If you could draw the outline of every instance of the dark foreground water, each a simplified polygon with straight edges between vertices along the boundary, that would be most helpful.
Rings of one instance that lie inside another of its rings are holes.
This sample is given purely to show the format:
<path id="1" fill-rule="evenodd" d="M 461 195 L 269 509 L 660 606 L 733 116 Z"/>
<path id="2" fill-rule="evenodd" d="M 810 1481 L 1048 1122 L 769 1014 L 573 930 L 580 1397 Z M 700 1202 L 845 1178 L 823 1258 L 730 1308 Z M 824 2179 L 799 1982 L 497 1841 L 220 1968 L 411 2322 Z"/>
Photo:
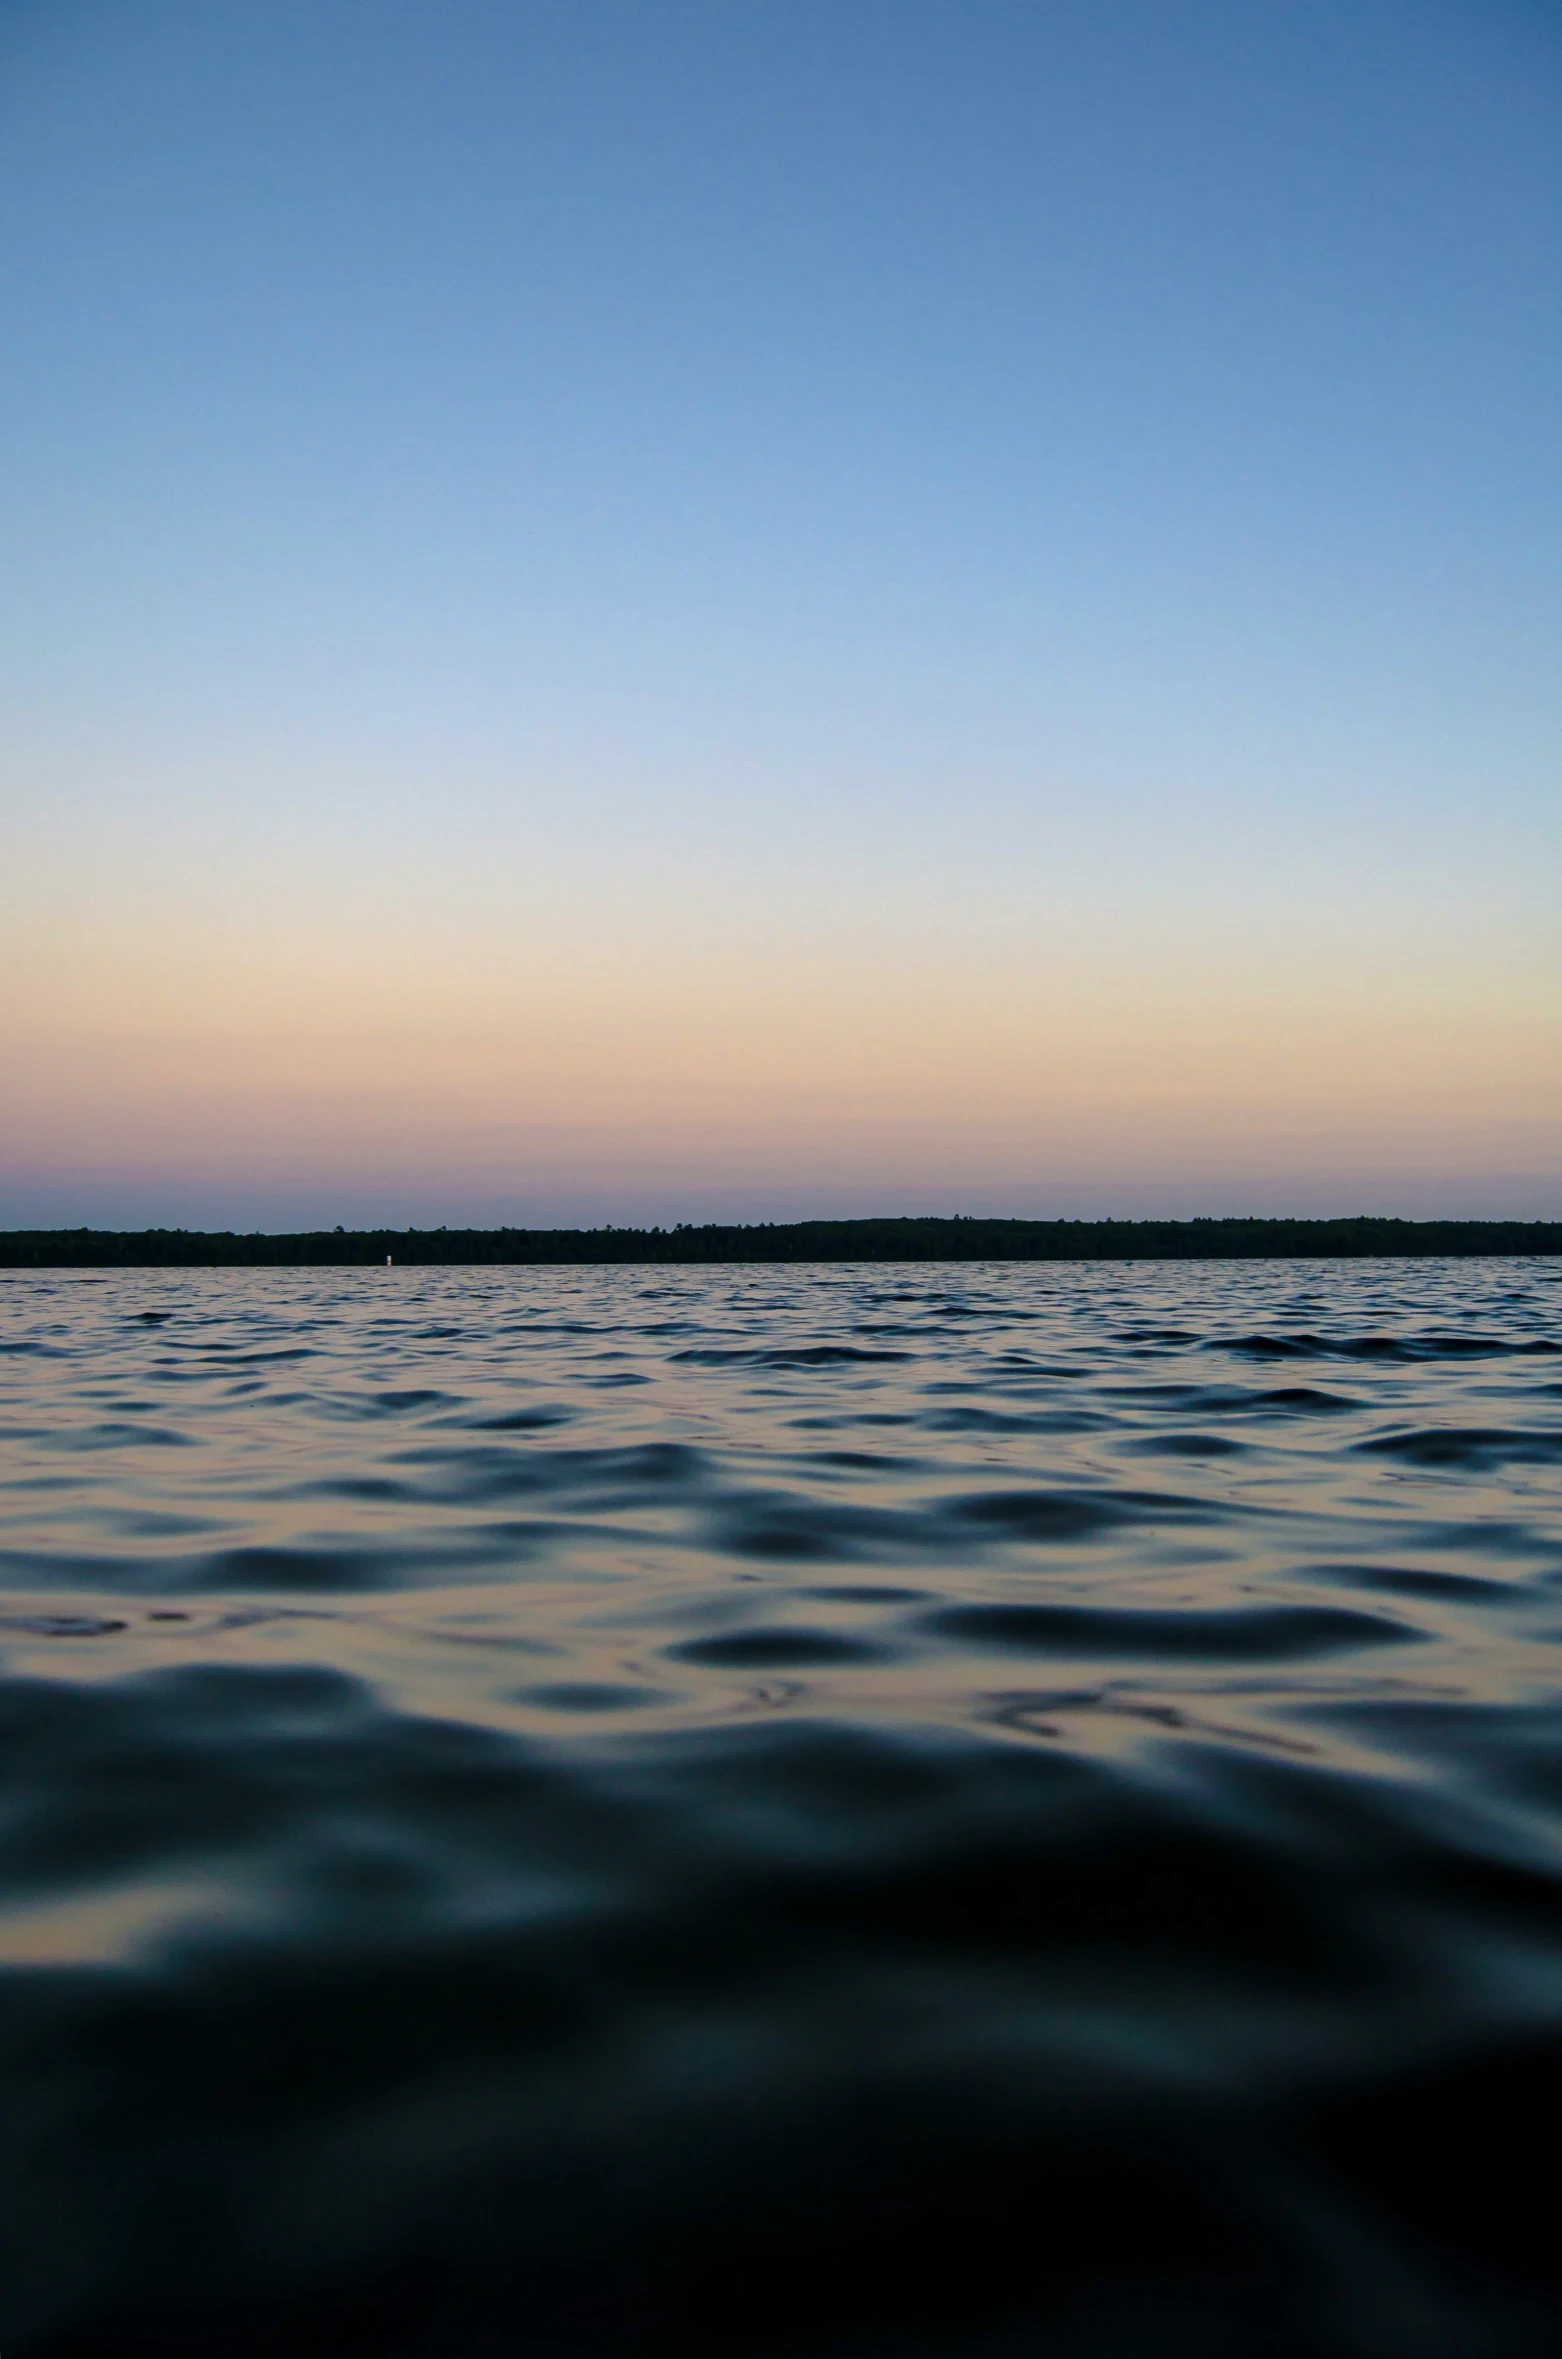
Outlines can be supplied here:
<path id="1" fill-rule="evenodd" d="M 489 2359 L 727 2359 L 1542 2357 L 1562 2348 L 1562 1264 L 1384 1263 L 42 1274 L 0 1280 L 0 2350 L 6 2359 Z"/>

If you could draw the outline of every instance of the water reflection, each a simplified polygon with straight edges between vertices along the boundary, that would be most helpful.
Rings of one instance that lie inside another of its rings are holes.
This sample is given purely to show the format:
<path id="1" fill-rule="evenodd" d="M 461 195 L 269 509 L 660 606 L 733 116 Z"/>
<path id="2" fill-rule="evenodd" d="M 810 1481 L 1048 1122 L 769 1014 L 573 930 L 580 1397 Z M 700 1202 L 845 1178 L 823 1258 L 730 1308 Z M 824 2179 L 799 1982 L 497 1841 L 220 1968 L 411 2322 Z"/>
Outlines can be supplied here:
<path id="1" fill-rule="evenodd" d="M 1554 2238 L 1519 2156 L 1545 2130 L 1562 2055 L 1562 1336 L 1553 1263 L 1290 1264 L 17 1274 L 0 1281 L 0 1695 L 6 1839 L 0 1885 L 12 2255 L 0 2348 L 61 2359 L 134 2352 L 1013 2352 L 1550 2353 L 1562 2337 Z"/>

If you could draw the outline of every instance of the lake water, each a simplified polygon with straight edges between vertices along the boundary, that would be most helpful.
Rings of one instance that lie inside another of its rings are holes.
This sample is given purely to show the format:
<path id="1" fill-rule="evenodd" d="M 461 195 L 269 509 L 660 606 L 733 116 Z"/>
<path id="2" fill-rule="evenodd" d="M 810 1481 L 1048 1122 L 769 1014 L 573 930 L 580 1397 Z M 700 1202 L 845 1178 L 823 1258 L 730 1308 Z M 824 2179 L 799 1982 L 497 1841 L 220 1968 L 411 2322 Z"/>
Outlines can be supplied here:
<path id="1" fill-rule="evenodd" d="M 597 2359 L 1019 2359 L 1552 2357 L 1562 2344 L 1556 2145 L 1562 2114 L 1562 1264 L 1427 1262 L 29 1273 L 0 1279 L 0 2349 L 7 2359 Z"/>

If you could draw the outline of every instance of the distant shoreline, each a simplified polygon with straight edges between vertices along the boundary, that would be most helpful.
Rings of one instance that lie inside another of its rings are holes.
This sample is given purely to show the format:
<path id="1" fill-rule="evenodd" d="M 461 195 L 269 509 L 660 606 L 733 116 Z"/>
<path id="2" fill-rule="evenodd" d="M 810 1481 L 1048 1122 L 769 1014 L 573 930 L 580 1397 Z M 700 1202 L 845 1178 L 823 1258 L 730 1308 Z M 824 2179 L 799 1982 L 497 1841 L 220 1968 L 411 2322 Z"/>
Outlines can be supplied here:
<path id="1" fill-rule="evenodd" d="M 1562 1222 L 1414 1220 L 1368 1217 L 1325 1219 L 1055 1220 L 904 1217 L 765 1224 L 681 1224 L 673 1228 L 340 1230 L 269 1234 L 152 1229 L 136 1232 L 80 1228 L 0 1231 L 0 1268 L 353 1266 L 420 1265 L 724 1264 L 877 1261 L 1036 1261 L 1562 1255 Z"/>

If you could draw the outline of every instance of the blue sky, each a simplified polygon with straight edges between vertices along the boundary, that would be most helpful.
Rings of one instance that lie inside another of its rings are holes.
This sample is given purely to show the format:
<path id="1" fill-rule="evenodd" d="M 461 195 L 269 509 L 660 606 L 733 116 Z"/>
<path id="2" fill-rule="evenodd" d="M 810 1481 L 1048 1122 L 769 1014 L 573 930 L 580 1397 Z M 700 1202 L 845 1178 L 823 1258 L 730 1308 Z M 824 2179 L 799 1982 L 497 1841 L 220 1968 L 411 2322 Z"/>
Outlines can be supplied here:
<path id="1" fill-rule="evenodd" d="M 619 1219 L 846 1209 L 1556 1211 L 1562 320 L 1562 19 L 1518 3 L 1004 0 L 508 0 L 138 0 L 138 6 L 21 3 L 0 18 L 0 255 L 6 862 L 0 881 L 0 979 L 10 1006 L 0 1220 Z"/>

